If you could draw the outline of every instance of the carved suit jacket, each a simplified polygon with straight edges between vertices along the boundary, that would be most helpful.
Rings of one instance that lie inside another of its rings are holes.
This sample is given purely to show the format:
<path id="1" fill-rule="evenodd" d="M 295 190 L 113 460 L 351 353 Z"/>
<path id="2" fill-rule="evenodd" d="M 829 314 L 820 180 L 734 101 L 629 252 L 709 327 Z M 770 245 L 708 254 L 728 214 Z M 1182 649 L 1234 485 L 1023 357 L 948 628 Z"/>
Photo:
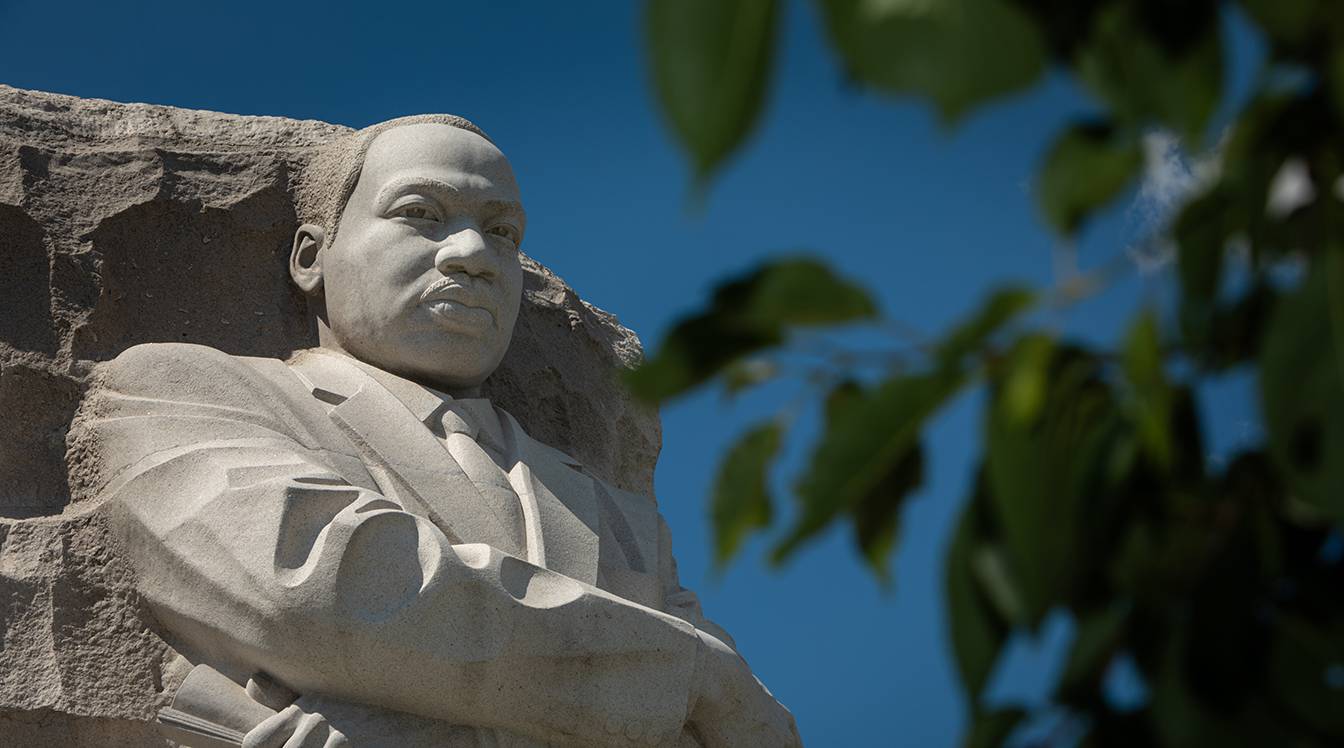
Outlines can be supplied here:
<path id="1" fill-rule="evenodd" d="M 671 744 L 681 740 L 698 653 L 697 627 L 732 642 L 701 616 L 697 600 L 677 582 L 668 531 L 652 499 L 617 489 L 586 473 L 577 461 L 528 437 L 507 413 L 501 421 L 517 459 L 526 529 L 520 538 L 488 492 L 480 492 L 425 421 L 442 400 L 427 392 L 399 399 L 383 383 L 418 386 L 327 352 L 303 351 L 289 361 L 231 356 L 205 346 L 149 343 L 131 349 L 103 367 L 74 427 L 92 437 L 92 484 L 139 579 L 139 589 L 173 645 L 191 661 L 208 663 L 241 682 L 260 672 L 298 693 L 401 712 L 457 726 L 464 745 L 510 744 L 509 735 L 531 742 L 588 745 Z"/>

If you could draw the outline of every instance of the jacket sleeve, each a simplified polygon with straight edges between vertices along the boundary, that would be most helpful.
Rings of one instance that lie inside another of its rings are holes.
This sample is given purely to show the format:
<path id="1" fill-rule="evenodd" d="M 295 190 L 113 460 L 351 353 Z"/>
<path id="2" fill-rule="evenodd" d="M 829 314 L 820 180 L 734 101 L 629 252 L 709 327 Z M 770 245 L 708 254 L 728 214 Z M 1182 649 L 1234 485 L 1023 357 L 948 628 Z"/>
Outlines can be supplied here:
<path id="1" fill-rule="evenodd" d="M 696 628 L 709 634 L 736 650 L 736 645 L 731 636 L 722 628 L 705 617 L 698 597 L 693 591 L 682 586 L 680 582 L 675 558 L 672 552 L 672 541 L 669 527 L 660 514 L 658 518 L 659 545 L 659 572 L 664 590 L 665 608 L 667 612 L 690 623 Z"/>
<path id="2" fill-rule="evenodd" d="M 207 661 L 231 664 L 237 672 L 263 671 L 293 689 L 468 725 L 503 728 L 542 740 L 586 745 L 654 742 L 681 732 L 699 645 L 694 628 L 681 618 L 645 608 L 480 544 L 452 544 L 435 525 L 340 471 L 342 457 L 297 427 L 285 394 L 238 359 L 198 346 L 158 344 L 133 348 L 105 366 L 72 435 L 97 463 L 104 501 L 146 601 L 177 644 Z"/>

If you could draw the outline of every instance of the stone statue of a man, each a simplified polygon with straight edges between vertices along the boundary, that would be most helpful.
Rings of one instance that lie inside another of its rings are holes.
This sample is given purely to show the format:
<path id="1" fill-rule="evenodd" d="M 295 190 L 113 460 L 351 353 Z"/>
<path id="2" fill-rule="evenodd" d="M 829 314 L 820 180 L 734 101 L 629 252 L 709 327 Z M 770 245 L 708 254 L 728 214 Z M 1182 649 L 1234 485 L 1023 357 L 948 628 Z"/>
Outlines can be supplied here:
<path id="1" fill-rule="evenodd" d="M 518 252 L 526 221 L 510 163 L 479 129 L 458 117 L 430 115 L 383 122 L 324 147 L 304 185 L 289 271 L 317 316 L 320 346 L 285 361 L 234 356 L 193 344 L 150 344 L 132 348 L 105 366 L 77 426 L 94 438 L 98 481 L 141 592 L 170 642 L 190 662 L 213 667 L 277 713 L 246 733 L 246 746 L 425 745 L 562 745 L 791 746 L 800 743 L 790 715 L 753 676 L 726 634 L 702 617 L 696 597 L 678 584 L 667 529 L 652 499 L 621 491 L 590 475 L 571 458 L 530 438 L 511 416 L 480 397 L 479 387 L 504 356 L 520 306 L 522 276 Z"/>

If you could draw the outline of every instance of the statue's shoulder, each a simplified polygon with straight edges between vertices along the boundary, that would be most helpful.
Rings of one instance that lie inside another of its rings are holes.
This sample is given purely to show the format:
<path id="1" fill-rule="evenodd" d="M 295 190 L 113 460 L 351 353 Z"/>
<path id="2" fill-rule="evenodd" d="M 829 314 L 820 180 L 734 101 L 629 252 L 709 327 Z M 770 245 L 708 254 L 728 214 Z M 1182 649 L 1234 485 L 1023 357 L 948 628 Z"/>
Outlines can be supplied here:
<path id="1" fill-rule="evenodd" d="M 193 343 L 161 342 L 140 344 L 127 349 L 114 358 L 99 365 L 95 380 L 97 385 L 119 390 L 151 393 L 157 390 L 207 389 L 248 387 L 250 383 L 272 378 L 275 371 L 283 371 L 285 366 L 282 360 L 233 355 L 212 347 Z"/>
<path id="2" fill-rule="evenodd" d="M 105 364 L 104 368 L 151 368 L 163 365 L 205 363 L 229 365 L 226 363 L 238 358 L 215 348 L 199 344 L 175 342 L 155 342 L 138 344 L 127 349 Z"/>

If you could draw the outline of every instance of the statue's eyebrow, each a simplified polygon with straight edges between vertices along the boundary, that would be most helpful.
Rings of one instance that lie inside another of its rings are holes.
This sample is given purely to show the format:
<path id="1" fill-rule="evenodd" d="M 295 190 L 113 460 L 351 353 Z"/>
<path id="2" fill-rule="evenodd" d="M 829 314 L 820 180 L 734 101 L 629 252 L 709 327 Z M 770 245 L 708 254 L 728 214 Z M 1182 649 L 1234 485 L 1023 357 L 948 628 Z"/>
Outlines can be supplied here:
<path id="1" fill-rule="evenodd" d="M 414 189 L 419 189 L 434 193 L 446 202 L 468 202 L 497 214 L 507 214 L 521 219 L 525 214 L 521 204 L 515 201 L 493 199 L 485 200 L 477 200 L 463 194 L 459 188 L 445 181 L 429 177 L 410 177 L 391 181 L 380 188 L 375 198 L 375 205 L 387 205 L 397 194 Z"/>

